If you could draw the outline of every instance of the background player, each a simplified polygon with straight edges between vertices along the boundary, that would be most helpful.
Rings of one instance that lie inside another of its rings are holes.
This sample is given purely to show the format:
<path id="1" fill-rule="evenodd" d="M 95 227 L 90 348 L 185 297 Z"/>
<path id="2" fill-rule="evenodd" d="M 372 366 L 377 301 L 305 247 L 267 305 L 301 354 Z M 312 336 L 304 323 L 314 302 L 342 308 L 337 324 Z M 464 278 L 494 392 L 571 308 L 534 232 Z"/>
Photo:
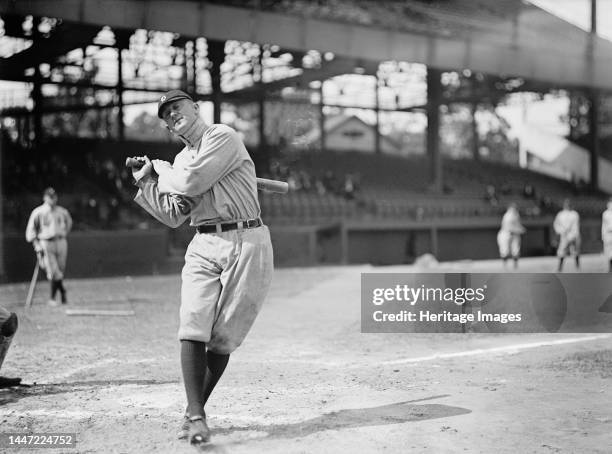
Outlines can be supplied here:
<path id="1" fill-rule="evenodd" d="M 148 212 L 166 225 L 177 227 L 190 217 L 196 233 L 187 250 L 182 276 L 179 339 L 181 343 L 181 362 L 187 400 L 187 409 L 180 435 L 194 444 L 208 442 L 210 434 L 203 407 L 225 369 L 230 355 L 243 341 L 260 309 L 271 282 L 273 267 L 272 248 L 268 228 L 261 222 L 254 165 L 242 141 L 232 128 L 218 124 L 207 126 L 199 115 L 199 106 L 184 92 L 174 89 L 160 98 L 157 115 L 164 120 L 168 129 L 184 143 L 185 147 L 175 158 L 173 163 L 145 158 L 146 165 L 133 173 L 139 190 L 135 200 Z M 151 176 L 153 167 L 158 178 Z"/>
<path id="2" fill-rule="evenodd" d="M 575 257 L 576 268 L 580 268 L 580 216 L 575 210 L 571 209 L 571 203 L 569 199 L 565 199 L 563 203 L 563 208 L 555 217 L 553 225 L 554 231 L 560 236 L 557 254 L 559 259 L 558 272 L 562 271 L 565 256 L 574 255 Z"/>
<path id="3" fill-rule="evenodd" d="M 37 254 L 42 254 L 42 260 L 47 277 L 50 282 L 50 296 L 49 305 L 55 306 L 59 303 L 55 299 L 57 291 L 60 291 L 62 304 L 67 304 L 67 293 L 63 284 L 67 255 L 67 242 L 66 238 L 72 227 L 72 218 L 66 209 L 57 205 L 58 198 L 54 189 L 50 187 L 43 192 L 43 204 L 37 207 L 32 211 L 26 229 L 26 240 L 32 243 Z"/>
<path id="4" fill-rule="evenodd" d="M 602 217 L 602 224 L 601 233 L 603 245 L 604 253 L 608 261 L 609 267 L 609 271 L 612 272 L 612 198 L 610 198 L 607 203 L 607 209 L 603 212 Z"/>
<path id="5" fill-rule="evenodd" d="M 509 256 L 513 258 L 515 270 L 518 266 L 518 260 L 520 255 L 521 239 L 521 235 L 525 233 L 525 229 L 521 222 L 520 216 L 516 203 L 511 203 L 503 216 L 500 229 L 497 236 L 498 248 L 505 268 Z"/>

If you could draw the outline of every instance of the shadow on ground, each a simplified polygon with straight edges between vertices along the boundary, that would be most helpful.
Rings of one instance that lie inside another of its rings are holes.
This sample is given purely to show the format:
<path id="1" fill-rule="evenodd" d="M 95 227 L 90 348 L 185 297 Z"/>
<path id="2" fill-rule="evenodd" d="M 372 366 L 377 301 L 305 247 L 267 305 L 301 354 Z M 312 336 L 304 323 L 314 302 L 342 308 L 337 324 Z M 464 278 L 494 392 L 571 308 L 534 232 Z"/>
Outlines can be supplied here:
<path id="1" fill-rule="evenodd" d="M 415 404 L 418 402 L 446 397 L 449 395 L 442 395 L 418 400 L 401 402 L 375 407 L 352 409 L 345 409 L 329 413 L 301 422 L 289 424 L 253 425 L 242 427 L 232 427 L 213 431 L 213 435 L 234 435 L 246 432 L 258 432 L 263 434 L 255 438 L 275 439 L 304 437 L 320 431 L 349 429 L 412 422 L 463 415 L 472 412 L 468 409 L 440 404 Z M 241 443 L 248 440 L 238 440 L 220 444 L 224 445 Z M 210 448 L 214 449 L 215 445 L 211 443 Z"/>
<path id="2" fill-rule="evenodd" d="M 77 391 L 91 389 L 99 389 L 112 386 L 137 385 L 141 386 L 148 385 L 161 385 L 175 383 L 179 383 L 175 380 L 95 380 L 93 381 L 84 381 L 56 384 L 36 384 L 29 387 L 16 387 L 0 390 L 0 406 L 16 402 L 24 398 L 49 395 L 53 395 L 65 393 L 71 393 Z"/>

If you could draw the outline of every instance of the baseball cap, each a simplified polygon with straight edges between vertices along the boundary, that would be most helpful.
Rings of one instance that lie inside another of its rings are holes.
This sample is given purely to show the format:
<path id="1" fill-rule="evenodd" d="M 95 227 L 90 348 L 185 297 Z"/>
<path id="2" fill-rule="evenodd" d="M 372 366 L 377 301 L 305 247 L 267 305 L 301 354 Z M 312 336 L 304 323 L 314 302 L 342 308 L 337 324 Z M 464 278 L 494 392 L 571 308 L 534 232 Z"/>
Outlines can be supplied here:
<path id="1" fill-rule="evenodd" d="M 52 197 L 56 196 L 56 192 L 53 187 L 49 187 L 45 189 L 43 193 L 44 196 L 48 196 Z"/>
<path id="2" fill-rule="evenodd" d="M 161 114 L 162 109 L 166 104 L 182 99 L 188 99 L 193 101 L 191 97 L 186 93 L 180 90 L 171 90 L 162 95 L 158 102 L 158 116 L 161 120 L 162 117 Z"/>

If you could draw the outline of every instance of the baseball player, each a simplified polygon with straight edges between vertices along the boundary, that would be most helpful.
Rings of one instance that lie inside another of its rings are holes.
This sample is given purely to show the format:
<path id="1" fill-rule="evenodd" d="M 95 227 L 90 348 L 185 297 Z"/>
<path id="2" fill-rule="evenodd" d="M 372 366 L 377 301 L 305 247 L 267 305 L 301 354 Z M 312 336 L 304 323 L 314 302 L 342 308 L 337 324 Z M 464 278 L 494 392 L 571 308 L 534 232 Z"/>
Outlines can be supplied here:
<path id="1" fill-rule="evenodd" d="M 500 229 L 497 235 L 497 241 L 500 254 L 505 269 L 508 258 L 512 257 L 515 270 L 518 266 L 518 262 L 520 254 L 521 240 L 521 235 L 525 233 L 525 229 L 521 223 L 520 215 L 516 203 L 511 203 L 503 216 Z"/>
<path id="2" fill-rule="evenodd" d="M 575 255 L 576 268 L 580 269 L 580 216 L 575 210 L 571 209 L 571 203 L 569 199 L 565 199 L 563 203 L 563 208 L 555 217 L 553 225 L 554 231 L 560 236 L 557 254 L 559 260 L 558 271 L 561 272 L 563 267 L 564 258 L 569 255 Z"/>
<path id="3" fill-rule="evenodd" d="M 67 242 L 66 238 L 72 227 L 72 218 L 66 209 L 57 205 L 58 198 L 54 189 L 50 187 L 43 192 L 43 204 L 37 207 L 32 211 L 26 229 L 26 240 L 32 243 L 38 257 L 40 257 L 42 267 L 46 272 L 47 278 L 50 282 L 50 298 L 47 304 L 57 307 L 56 294 L 59 289 L 62 304 L 67 304 L 67 293 L 63 283 L 67 254 Z"/>
<path id="4" fill-rule="evenodd" d="M 200 116 L 198 106 L 184 91 L 172 90 L 159 99 L 158 116 L 165 121 L 167 128 L 184 143 L 184 148 L 176 155 L 173 163 L 144 157 L 145 165 L 139 170 L 133 170 L 133 175 L 139 188 L 135 201 L 159 221 L 171 227 L 177 227 L 189 218 L 196 234 L 187 248 L 182 276 L 179 337 L 181 345 L 181 363 L 188 407 L 178 436 L 198 445 L 207 442 L 210 437 L 204 406 L 226 367 L 231 353 L 240 345 L 250 329 L 261 307 L 270 285 L 273 271 L 273 253 L 268 229 L 261 221 L 254 165 L 242 141 L 232 128 L 219 124 L 206 125 Z"/>
<path id="5" fill-rule="evenodd" d="M 604 255 L 607 257 L 609 265 L 609 272 L 612 272 L 612 198 L 609 198 L 607 205 L 607 209 L 603 212 L 602 217 L 602 224 L 601 233 L 604 250 Z"/>
<path id="6" fill-rule="evenodd" d="M 17 315 L 0 306 L 0 370 L 1 368 L 18 326 L 18 320 Z M 0 376 L 0 389 L 14 386 L 18 386 L 21 382 L 21 378 L 9 378 Z"/>

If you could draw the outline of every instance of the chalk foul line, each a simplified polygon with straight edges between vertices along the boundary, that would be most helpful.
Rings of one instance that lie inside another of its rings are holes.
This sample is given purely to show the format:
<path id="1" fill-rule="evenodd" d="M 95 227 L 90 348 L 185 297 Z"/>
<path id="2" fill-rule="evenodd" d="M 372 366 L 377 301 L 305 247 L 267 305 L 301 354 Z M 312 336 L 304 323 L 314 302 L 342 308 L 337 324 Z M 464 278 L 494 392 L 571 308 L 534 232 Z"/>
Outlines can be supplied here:
<path id="1" fill-rule="evenodd" d="M 549 346 L 553 346 L 598 340 L 612 337 L 612 334 L 597 335 L 585 336 L 577 338 L 572 338 L 552 340 L 510 345 L 485 349 L 476 349 L 457 352 L 445 353 L 431 355 L 413 358 L 405 358 L 401 359 L 384 361 L 379 363 L 381 365 L 393 365 L 413 363 L 444 359 L 503 353 L 518 353 L 519 351 Z"/>

